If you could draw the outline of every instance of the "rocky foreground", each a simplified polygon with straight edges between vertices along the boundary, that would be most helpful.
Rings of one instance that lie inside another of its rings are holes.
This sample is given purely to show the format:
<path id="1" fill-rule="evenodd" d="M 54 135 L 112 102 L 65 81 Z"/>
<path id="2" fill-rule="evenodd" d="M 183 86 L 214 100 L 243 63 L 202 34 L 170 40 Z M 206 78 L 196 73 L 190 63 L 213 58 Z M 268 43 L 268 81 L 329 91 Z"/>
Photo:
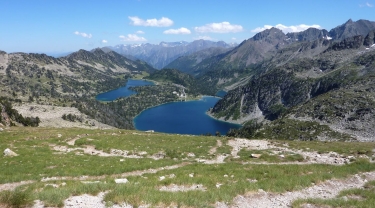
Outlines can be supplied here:
<path id="1" fill-rule="evenodd" d="M 218 138 L 216 145 L 209 149 L 209 155 L 217 155 L 212 158 L 202 159 L 191 152 L 186 155 L 191 160 L 174 165 L 144 170 L 138 170 L 119 174 L 100 176 L 83 176 L 79 177 L 63 176 L 46 177 L 40 180 L 48 186 L 58 188 L 67 185 L 63 182 L 59 183 L 58 181 L 79 181 L 82 183 L 99 183 L 104 177 L 114 177 L 116 183 L 129 183 L 128 177 L 135 176 L 143 176 L 145 174 L 156 174 L 161 171 L 168 170 L 177 170 L 195 162 L 208 165 L 228 163 L 228 157 L 234 160 L 242 157 L 239 154 L 241 150 L 266 151 L 271 155 L 276 155 L 282 159 L 286 157 L 284 154 L 292 155 L 297 154 L 302 156 L 303 160 L 295 161 L 275 162 L 257 161 L 257 158 L 262 158 L 262 153 L 250 155 L 254 160 L 241 163 L 246 164 L 283 165 L 297 164 L 297 165 L 320 164 L 339 166 L 348 164 L 356 159 L 363 158 L 367 159 L 371 161 L 375 156 L 375 147 L 372 151 L 372 156 L 364 155 L 342 155 L 336 152 L 320 153 L 316 151 L 307 151 L 308 149 L 297 149 L 291 148 L 286 142 L 282 145 L 269 140 L 253 140 L 234 138 L 226 141 Z M 333 179 L 320 182 L 299 190 L 280 193 L 274 193 L 265 191 L 260 189 L 256 192 L 250 192 L 243 195 L 238 195 L 231 201 L 225 202 L 219 201 L 214 204 L 215 207 L 290 207 L 292 202 L 297 199 L 318 198 L 326 199 L 337 197 L 340 191 L 355 188 L 361 188 L 369 181 L 375 181 L 375 171 L 369 171 L 352 175 L 344 179 Z M 79 139 L 83 138 L 88 135 L 78 135 L 74 138 L 66 139 L 65 144 L 55 145 L 50 145 L 51 150 L 56 154 L 65 154 L 74 153 L 77 155 L 92 155 L 102 157 L 121 157 L 120 162 L 126 159 L 143 158 L 149 158 L 155 160 L 161 160 L 166 156 L 162 152 L 151 155 L 145 151 L 112 149 L 108 152 L 98 149 L 90 145 L 80 146 L 75 144 Z M 104 196 L 109 192 L 101 192 L 96 195 L 84 194 L 67 198 L 64 202 L 64 207 L 109 207 L 104 200 Z M 183 185 L 172 184 L 159 187 L 159 191 L 174 192 L 203 191 L 207 191 L 207 187 L 201 184 Z M 13 190 L 17 187 L 23 185 L 38 182 L 30 180 L 13 183 L 0 184 L 0 191 Z M 167 175 L 158 176 L 158 180 L 161 181 L 176 177 L 175 173 Z M 45 207 L 43 201 L 35 199 L 33 207 L 38 208 Z M 217 152 L 224 146 L 229 146 L 231 150 L 230 154 Z M 110 205 L 110 207 L 133 207 L 129 204 L 124 203 Z M 147 133 L 142 133 L 132 132 L 133 135 L 148 137 L 153 134 Z M 147 204 L 143 204 L 139 207 L 154 207 L 154 205 Z M 256 183 L 257 179 L 248 179 L 249 183 Z M 19 155 L 8 155 L 4 152 L 5 157 L 16 157 Z M 215 188 L 220 189 L 223 184 L 217 183 Z M 232 175 L 223 175 L 224 178 L 235 177 Z M 189 177 L 194 178 L 196 173 L 190 173 Z M 314 207 L 306 203 L 303 207 Z M 61 133 L 56 136 L 61 139 Z M 118 136 L 115 132 L 111 136 Z M 13 150 L 7 149 L 8 152 Z"/>
<path id="2" fill-rule="evenodd" d="M 17 105 L 13 107 L 21 114 L 26 117 L 34 117 L 38 116 L 41 122 L 39 124 L 40 127 L 70 128 L 77 127 L 77 128 L 98 129 L 113 129 L 113 127 L 102 123 L 90 118 L 86 115 L 80 112 L 77 108 L 71 107 L 65 107 L 48 105 L 32 104 L 24 104 L 20 105 Z M 76 116 L 82 118 L 81 122 L 78 121 L 74 122 L 67 120 L 65 120 L 61 117 L 65 114 L 66 115 L 71 114 Z"/>

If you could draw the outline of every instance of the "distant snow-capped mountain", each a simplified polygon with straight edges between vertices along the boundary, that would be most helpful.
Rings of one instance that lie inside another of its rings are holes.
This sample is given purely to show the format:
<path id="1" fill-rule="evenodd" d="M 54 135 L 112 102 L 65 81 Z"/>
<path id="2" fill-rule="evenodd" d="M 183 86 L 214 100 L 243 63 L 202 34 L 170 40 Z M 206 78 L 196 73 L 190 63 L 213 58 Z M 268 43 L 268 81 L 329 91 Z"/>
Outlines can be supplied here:
<path id="1" fill-rule="evenodd" d="M 216 47 L 225 48 L 229 48 L 234 46 L 237 44 L 228 44 L 222 41 L 215 42 L 207 40 L 196 40 L 192 42 L 181 41 L 179 42 L 162 42 L 158 44 L 149 44 L 151 43 L 138 44 L 122 45 L 110 46 L 102 48 L 104 51 L 108 50 L 112 50 L 131 59 L 139 59 L 145 61 L 154 67 L 160 69 L 164 67 L 170 63 L 174 60 L 181 56 L 188 55 L 193 53 L 204 49 Z"/>

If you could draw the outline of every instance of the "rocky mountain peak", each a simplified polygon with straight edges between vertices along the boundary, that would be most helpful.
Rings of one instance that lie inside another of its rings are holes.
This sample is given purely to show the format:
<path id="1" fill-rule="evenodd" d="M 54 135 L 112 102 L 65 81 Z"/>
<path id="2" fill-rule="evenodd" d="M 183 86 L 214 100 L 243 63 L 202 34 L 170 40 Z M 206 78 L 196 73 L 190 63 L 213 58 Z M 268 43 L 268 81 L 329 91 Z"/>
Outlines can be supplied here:
<path id="1" fill-rule="evenodd" d="M 375 22 L 372 22 L 367 20 L 363 20 L 361 19 L 355 22 L 353 22 L 350 18 L 347 22 L 339 26 L 334 28 L 329 31 L 330 36 L 335 40 L 341 40 L 358 35 L 365 37 L 370 31 L 375 29 Z"/>
<path id="2" fill-rule="evenodd" d="M 319 39 L 329 39 L 331 38 L 329 35 L 328 31 L 324 29 L 321 30 L 316 28 L 308 28 L 307 30 L 300 32 L 288 33 L 286 36 L 292 40 L 290 41 L 313 41 Z"/>
<path id="3" fill-rule="evenodd" d="M 285 35 L 280 29 L 273 27 L 269 29 L 267 29 L 265 30 L 256 34 L 252 39 L 256 41 L 259 40 L 274 39 L 274 38 L 278 39 L 282 39 L 286 36 Z"/>
<path id="4" fill-rule="evenodd" d="M 91 50 L 92 53 L 98 52 L 102 52 L 104 51 L 100 48 L 96 48 Z"/>
<path id="5" fill-rule="evenodd" d="M 344 24 L 349 24 L 353 23 L 352 19 L 350 19 Z"/>
<path id="6" fill-rule="evenodd" d="M 73 59 L 84 60 L 88 59 L 88 58 L 93 56 L 94 55 L 90 52 L 83 49 L 80 49 L 79 51 L 72 53 L 67 56 L 65 56 L 69 59 Z"/>
<path id="7" fill-rule="evenodd" d="M 101 56 L 106 55 L 106 54 L 102 49 L 98 48 L 95 49 L 91 52 L 96 55 Z"/>

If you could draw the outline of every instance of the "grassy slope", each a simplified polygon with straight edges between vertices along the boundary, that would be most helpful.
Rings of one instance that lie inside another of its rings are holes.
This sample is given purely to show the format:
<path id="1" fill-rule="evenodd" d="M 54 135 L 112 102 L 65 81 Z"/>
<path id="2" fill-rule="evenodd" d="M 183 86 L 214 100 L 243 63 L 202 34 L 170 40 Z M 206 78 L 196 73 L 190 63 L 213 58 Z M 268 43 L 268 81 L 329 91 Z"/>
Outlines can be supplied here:
<path id="1" fill-rule="evenodd" d="M 65 199 L 73 195 L 79 195 L 84 193 L 95 194 L 104 191 L 109 191 L 104 200 L 109 204 L 126 202 L 133 205 L 148 204 L 165 206 L 170 205 L 182 205 L 195 207 L 210 206 L 218 201 L 229 202 L 236 196 L 261 189 L 272 192 L 283 192 L 301 189 L 315 183 L 333 178 L 342 178 L 359 172 L 375 170 L 375 164 L 360 161 L 342 166 L 315 164 L 297 165 L 299 164 L 280 165 L 242 164 L 249 161 L 248 154 L 257 152 L 247 152 L 243 149 L 239 154 L 241 158 L 227 158 L 226 163 L 208 165 L 196 162 L 195 158 L 211 159 L 215 156 L 208 152 L 220 140 L 223 144 L 216 153 L 229 153 L 231 148 L 226 143 L 228 138 L 161 134 L 155 133 L 151 134 L 132 131 L 112 130 L 54 129 L 13 127 L 0 132 L 0 149 L 10 148 L 20 156 L 14 157 L 0 157 L 0 184 L 4 183 L 34 180 L 32 184 L 24 185 L 13 191 L 6 191 L 0 192 L 0 204 L 7 204 L 12 206 L 32 204 L 34 199 L 39 199 L 49 206 L 62 206 Z M 130 159 L 118 156 L 108 157 L 100 157 L 96 155 L 76 155 L 82 151 L 58 152 L 53 150 L 53 145 L 64 145 L 72 148 L 93 145 L 98 150 L 109 152 L 111 148 L 136 152 L 146 151 L 148 156 L 163 152 L 166 158 L 158 160 L 147 158 Z M 356 145 L 339 142 L 319 143 L 296 142 L 286 141 L 295 149 L 305 149 L 308 145 L 311 151 L 327 152 L 327 146 L 333 146 L 343 154 L 359 153 L 366 154 L 374 147 L 374 143 L 352 143 Z M 170 170 L 166 169 L 155 173 L 147 173 L 140 176 L 126 176 L 130 183 L 124 184 L 115 184 L 114 179 L 119 178 L 121 174 L 137 170 L 155 169 L 176 164 L 185 164 L 179 168 Z M 159 191 L 160 187 L 172 184 L 190 186 L 194 184 L 202 184 L 206 191 L 201 191 L 175 192 L 175 193 Z M 83 184 L 77 179 L 83 175 L 87 176 L 86 180 L 100 181 L 94 184 Z M 265 149 L 263 161 L 274 162 L 281 162 L 276 158 L 267 155 Z M 286 161 L 298 161 L 302 158 L 297 155 L 287 155 Z M 41 182 L 44 177 L 67 177 L 45 182 Z M 69 146 L 66 142 L 77 137 L 76 146 Z M 187 157 L 187 153 L 194 153 L 196 158 Z M 248 179 L 257 179 L 256 183 L 250 183 Z M 47 184 L 61 185 L 57 189 Z M 166 176 L 165 180 L 159 181 L 160 176 Z M 175 178 L 168 178 L 170 174 L 174 174 Z M 215 187 L 218 183 L 223 185 L 219 188 Z M 189 177 L 190 173 L 194 173 L 194 177 Z"/>

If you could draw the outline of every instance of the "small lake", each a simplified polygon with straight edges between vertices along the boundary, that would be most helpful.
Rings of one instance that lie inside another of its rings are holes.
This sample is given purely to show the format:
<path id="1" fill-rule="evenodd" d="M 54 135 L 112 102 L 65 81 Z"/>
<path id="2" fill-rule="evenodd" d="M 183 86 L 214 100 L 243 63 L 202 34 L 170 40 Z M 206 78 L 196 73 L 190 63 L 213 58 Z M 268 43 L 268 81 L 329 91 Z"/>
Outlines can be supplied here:
<path id="1" fill-rule="evenodd" d="M 212 118 L 205 113 L 209 108 L 213 107 L 220 98 L 217 97 L 205 96 L 201 100 L 184 102 L 174 102 L 161 105 L 145 110 L 134 119 L 134 124 L 136 129 L 145 131 L 148 130 L 153 130 L 157 132 L 199 135 L 208 133 L 215 135 L 216 131 L 217 131 L 224 135 L 232 128 L 237 129 L 241 127 L 240 125 L 221 121 Z"/>
<path id="2" fill-rule="evenodd" d="M 136 92 L 132 90 L 128 89 L 131 87 L 143 86 L 148 85 L 154 85 L 154 83 L 149 81 L 141 80 L 137 80 L 129 79 L 126 84 L 126 85 L 117 89 L 103 93 L 97 95 L 96 98 L 97 100 L 102 101 L 112 101 L 117 99 L 121 97 L 126 97 L 131 95 L 136 94 Z"/>

